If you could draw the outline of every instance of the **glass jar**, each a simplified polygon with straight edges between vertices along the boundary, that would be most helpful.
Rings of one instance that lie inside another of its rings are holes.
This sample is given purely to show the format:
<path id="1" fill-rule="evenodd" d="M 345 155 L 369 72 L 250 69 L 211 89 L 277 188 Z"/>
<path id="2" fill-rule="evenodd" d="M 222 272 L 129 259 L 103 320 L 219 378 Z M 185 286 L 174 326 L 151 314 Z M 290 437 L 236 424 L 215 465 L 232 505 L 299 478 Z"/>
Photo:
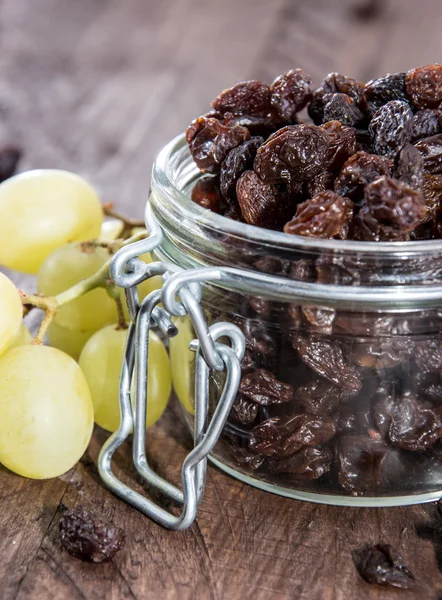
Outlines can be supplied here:
<path id="1" fill-rule="evenodd" d="M 186 269 L 213 266 L 239 269 L 250 274 L 250 279 L 232 271 L 228 280 L 203 284 L 202 307 L 209 325 L 220 321 L 232 322 L 245 334 L 246 342 L 239 392 L 211 460 L 229 474 L 258 487 L 289 497 L 339 505 L 386 506 L 431 501 L 440 497 L 442 486 L 442 301 L 442 241 L 374 243 L 306 238 L 263 229 L 222 217 L 191 202 L 189 192 L 200 175 L 190 155 L 183 135 L 172 141 L 160 154 L 153 169 L 151 209 L 163 232 L 163 241 L 155 252 L 156 258 Z M 179 317 L 176 322 L 181 333 L 170 345 L 175 390 L 182 403 L 184 416 L 192 422 L 195 355 L 186 348 L 195 336 L 188 317 Z M 223 384 L 223 374 L 215 371 L 211 374 L 210 413 L 215 409 Z"/>

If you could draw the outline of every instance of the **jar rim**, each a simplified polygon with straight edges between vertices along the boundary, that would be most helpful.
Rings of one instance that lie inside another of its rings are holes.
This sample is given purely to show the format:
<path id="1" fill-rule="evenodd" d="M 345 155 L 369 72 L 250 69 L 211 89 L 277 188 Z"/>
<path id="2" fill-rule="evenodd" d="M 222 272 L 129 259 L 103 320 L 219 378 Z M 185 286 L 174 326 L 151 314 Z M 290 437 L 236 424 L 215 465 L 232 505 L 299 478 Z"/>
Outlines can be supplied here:
<path id="1" fill-rule="evenodd" d="M 155 187 L 168 194 L 168 200 L 175 202 L 175 209 L 182 213 L 183 218 L 197 219 L 200 224 L 204 224 L 219 233 L 230 234 L 242 239 L 268 244 L 286 249 L 294 249 L 315 251 L 320 250 L 329 250 L 339 252 L 347 251 L 353 253 L 398 255 L 409 254 L 435 253 L 442 250 L 442 239 L 413 241 L 377 242 L 315 238 L 266 229 L 263 237 L 263 228 L 230 219 L 204 208 L 193 202 L 189 196 L 181 190 L 174 176 L 172 167 L 173 163 L 172 157 L 185 148 L 187 144 L 184 133 L 177 136 L 164 146 L 158 155 L 153 165 L 152 182 Z M 171 188 L 173 192 L 173 201 L 170 195 Z"/>

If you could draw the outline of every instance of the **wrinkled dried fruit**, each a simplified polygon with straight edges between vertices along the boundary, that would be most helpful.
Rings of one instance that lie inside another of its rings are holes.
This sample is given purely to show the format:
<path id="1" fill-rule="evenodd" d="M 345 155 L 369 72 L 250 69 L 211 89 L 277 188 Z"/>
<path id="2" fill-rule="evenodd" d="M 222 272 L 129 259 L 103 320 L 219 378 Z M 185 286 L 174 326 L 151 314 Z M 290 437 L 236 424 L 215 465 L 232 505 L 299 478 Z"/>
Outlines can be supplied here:
<path id="1" fill-rule="evenodd" d="M 335 174 L 328 171 L 322 171 L 316 175 L 311 178 L 307 183 L 307 193 L 309 198 L 312 198 L 323 192 L 327 190 L 333 190 L 335 178 Z"/>
<path id="2" fill-rule="evenodd" d="M 94 513 L 87 511 L 83 506 L 79 506 L 72 510 L 68 510 L 61 518 L 59 524 L 59 529 L 62 543 L 65 549 L 72 555 L 82 560 L 90 562 L 99 563 L 110 561 L 123 546 L 125 541 L 125 535 L 122 529 L 116 527 L 105 523 L 96 517 Z"/>
<path id="3" fill-rule="evenodd" d="M 310 325 L 312 325 L 315 329 L 319 330 L 323 333 L 331 333 L 333 324 L 336 314 L 335 310 L 327 308 L 322 308 L 311 306 L 304 305 L 302 308 L 302 312 L 305 317 Z"/>
<path id="4" fill-rule="evenodd" d="M 296 117 L 296 113 L 303 109 L 313 97 L 314 87 L 310 78 L 302 69 L 295 69 L 287 72 L 276 78 L 270 87 L 271 95 L 271 104 L 275 109 L 282 120 L 288 122 L 292 122 Z"/>
<path id="5" fill-rule="evenodd" d="M 248 425 L 254 422 L 257 416 L 259 407 L 256 403 L 252 402 L 241 396 L 239 396 L 235 401 L 232 407 L 231 415 L 234 419 L 236 421 L 244 425 Z"/>
<path id="6" fill-rule="evenodd" d="M 405 87 L 405 72 L 400 72 L 402 73 L 388 74 L 383 77 L 370 81 L 366 84 L 364 92 L 366 97 L 369 109 L 369 114 L 372 116 L 382 106 L 393 100 L 407 101 L 408 99 L 407 93 Z"/>
<path id="7" fill-rule="evenodd" d="M 255 80 L 246 81 L 240 82 L 231 88 L 224 90 L 212 103 L 213 109 L 221 114 L 230 113 L 234 115 L 248 115 L 258 117 L 267 116 L 271 109 L 270 104 L 270 90 L 267 85 Z"/>
<path id="8" fill-rule="evenodd" d="M 6 145 L 1 147 L 0 148 L 0 183 L 12 176 L 15 172 L 17 168 L 19 162 L 22 155 L 22 151 L 19 147 L 11 145 Z"/>
<path id="9" fill-rule="evenodd" d="M 199 117 L 187 128 L 186 137 L 193 159 L 201 171 L 214 174 L 219 172 L 222 164 L 230 150 L 250 138 L 250 134 L 247 129 L 238 125 L 223 124 L 218 120 L 214 118 Z"/>
<path id="10" fill-rule="evenodd" d="M 293 181 L 298 182 L 308 180 L 323 169 L 328 147 L 327 135 L 318 127 L 307 125 L 286 126 L 274 134 L 259 148 L 255 161 L 254 167 L 261 180 L 270 183 L 276 183 Z"/>
<path id="11" fill-rule="evenodd" d="M 230 202 L 236 203 L 236 184 L 242 173 L 253 168 L 253 163 L 259 146 L 264 142 L 264 138 L 258 136 L 246 141 L 230 151 L 221 166 L 220 177 L 220 190 L 225 199 Z"/>
<path id="12" fill-rule="evenodd" d="M 374 150 L 378 154 L 393 158 L 400 148 L 404 146 L 408 139 L 408 125 L 413 116 L 412 110 L 408 104 L 398 100 L 394 100 L 387 103 L 378 110 L 373 117 L 369 125 L 368 129 L 372 142 Z"/>
<path id="13" fill-rule="evenodd" d="M 220 192 L 218 179 L 213 177 L 207 176 L 198 180 L 192 190 L 191 195 L 191 200 L 204 208 L 212 210 L 213 212 L 220 213 L 222 212 L 223 202 Z"/>
<path id="14" fill-rule="evenodd" d="M 237 197 L 243 218 L 249 224 L 264 228 L 277 229 L 285 222 L 288 209 L 286 202 L 282 195 L 273 184 L 262 182 L 257 174 L 253 171 L 249 170 L 242 174 L 237 183 L 236 189 Z"/>
<path id="15" fill-rule="evenodd" d="M 427 218 L 436 219 L 437 215 L 441 212 L 442 204 L 442 175 L 432 175 L 425 172 L 423 180 L 423 194 L 425 199 L 427 210 Z"/>
<path id="16" fill-rule="evenodd" d="M 343 390 L 335 386 L 330 384 L 327 380 L 318 378 L 311 381 L 305 385 L 295 390 L 294 397 L 296 402 L 300 404 L 305 412 L 315 415 L 330 415 L 336 410 L 342 400 Z"/>
<path id="17" fill-rule="evenodd" d="M 401 149 L 396 158 L 394 173 L 394 177 L 416 190 L 420 190 L 423 186 L 424 168 L 423 159 L 418 149 L 414 145 L 408 144 Z"/>
<path id="18" fill-rule="evenodd" d="M 293 399 L 293 389 L 291 385 L 281 382 L 270 372 L 264 369 L 259 369 L 245 376 L 241 381 L 239 388 L 239 392 L 254 402 L 263 406 L 288 402 Z"/>
<path id="19" fill-rule="evenodd" d="M 376 584 L 384 586 L 390 586 L 402 589 L 409 589 L 415 587 L 415 577 L 405 564 L 401 555 L 389 545 L 385 544 L 376 544 L 374 545 L 365 545 L 359 549 L 352 552 L 353 561 L 359 573 L 364 580 L 371 584 Z"/>
<path id="20" fill-rule="evenodd" d="M 269 470 L 274 473 L 282 473 L 292 475 L 294 480 L 307 481 L 317 479 L 326 473 L 330 470 L 333 454 L 328 448 L 311 447 L 307 447 L 300 450 L 291 456 L 283 459 L 277 459 L 273 458 L 269 460 Z"/>
<path id="21" fill-rule="evenodd" d="M 249 304 L 255 312 L 263 316 L 267 317 L 271 314 L 273 302 L 265 298 L 259 297 L 249 297 L 248 300 Z"/>
<path id="22" fill-rule="evenodd" d="M 384 442 L 373 439 L 369 436 L 365 435 L 345 435 L 340 438 L 338 446 L 339 476 L 338 476 L 340 485 L 347 491 L 357 495 L 367 493 L 371 495 L 376 495 L 378 489 L 382 482 L 382 466 L 388 453 L 388 448 Z"/>
<path id="23" fill-rule="evenodd" d="M 339 195 L 348 197 L 358 204 L 363 200 L 365 186 L 372 182 L 383 175 L 391 175 L 392 164 L 387 158 L 368 153 L 363 151 L 359 151 L 348 159 L 343 166 L 341 171 L 335 182 L 335 190 Z"/>
<path id="24" fill-rule="evenodd" d="M 356 151 L 356 130 L 352 127 L 345 126 L 338 120 L 332 120 L 319 127 L 328 135 L 328 146 L 325 161 L 327 169 L 331 171 L 339 171 L 343 165 Z"/>
<path id="25" fill-rule="evenodd" d="M 416 113 L 408 124 L 408 138 L 410 142 L 414 143 L 423 138 L 430 137 L 439 133 L 440 131 L 440 125 L 437 111 L 432 109 L 423 109 Z"/>
<path id="26" fill-rule="evenodd" d="M 349 226 L 353 216 L 353 202 L 347 198 L 341 196 L 330 190 L 319 193 L 315 198 L 306 201 L 298 205 L 296 213 L 293 219 L 284 226 L 284 233 L 314 237 L 346 239 L 348 235 Z"/>
<path id="27" fill-rule="evenodd" d="M 336 120 L 347 126 L 354 126 L 364 121 L 364 114 L 357 106 L 355 102 L 346 94 L 334 93 L 336 94 L 326 94 L 323 99 L 324 105 L 322 121 L 325 123 L 331 121 Z"/>
<path id="28" fill-rule="evenodd" d="M 329 73 L 320 86 L 315 92 L 311 103 L 308 108 L 309 115 L 316 124 L 323 123 L 325 100 L 325 95 L 337 93 L 345 94 L 351 98 L 357 105 L 363 107 L 364 99 L 364 86 L 355 80 L 338 73 Z"/>
<path id="29" fill-rule="evenodd" d="M 424 163 L 425 170 L 432 174 L 442 174 L 442 133 L 434 136 L 421 140 L 416 144 L 416 147 L 422 155 Z"/>
<path id="30" fill-rule="evenodd" d="M 423 341 L 419 341 L 415 343 L 415 352 L 414 357 L 418 368 L 421 372 L 440 371 L 442 370 L 442 341 L 439 339 L 427 339 Z"/>
<path id="31" fill-rule="evenodd" d="M 442 103 L 442 65 L 438 64 L 434 64 L 410 70 L 406 76 L 406 87 L 407 93 L 412 103 L 419 109 L 430 108 L 436 108 Z"/>

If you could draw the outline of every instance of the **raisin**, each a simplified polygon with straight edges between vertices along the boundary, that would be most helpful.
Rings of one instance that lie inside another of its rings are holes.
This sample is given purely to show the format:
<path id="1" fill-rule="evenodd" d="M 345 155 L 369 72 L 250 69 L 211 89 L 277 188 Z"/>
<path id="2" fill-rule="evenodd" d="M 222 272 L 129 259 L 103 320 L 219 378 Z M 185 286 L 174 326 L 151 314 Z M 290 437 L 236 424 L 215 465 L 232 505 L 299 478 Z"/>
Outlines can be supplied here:
<path id="1" fill-rule="evenodd" d="M 425 172 L 423 180 L 423 194 L 426 202 L 427 210 L 427 216 L 430 218 L 435 219 L 440 212 L 442 207 L 442 175 L 432 175 Z"/>
<path id="2" fill-rule="evenodd" d="M 10 177 L 14 174 L 17 168 L 19 162 L 22 155 L 22 151 L 19 147 L 12 145 L 7 145 L 0 147 L 0 183 L 4 181 Z"/>
<path id="3" fill-rule="evenodd" d="M 296 117 L 296 113 L 303 109 L 313 97 L 314 87 L 310 78 L 302 69 L 295 69 L 287 72 L 276 78 L 270 87 L 271 95 L 271 103 L 278 115 L 283 121 L 292 122 Z"/>
<path id="4" fill-rule="evenodd" d="M 230 112 L 223 116 L 228 118 L 229 125 L 236 125 L 244 127 L 249 131 L 251 136 L 267 138 L 272 134 L 287 124 L 285 123 L 277 121 L 273 115 L 263 117 L 259 117 L 247 115 L 232 115 Z M 296 123 L 296 119 L 293 119 L 292 123 Z"/>
<path id="5" fill-rule="evenodd" d="M 270 256 L 264 256 L 255 261 L 254 266 L 260 271 L 271 274 L 286 275 L 287 271 L 290 266 L 290 264 L 285 263 L 278 258 Z"/>
<path id="6" fill-rule="evenodd" d="M 258 355 L 269 356 L 275 355 L 277 346 L 274 338 L 264 322 L 251 319 L 242 319 L 237 317 L 232 319 L 234 323 L 244 334 L 246 342 L 246 349 Z"/>
<path id="7" fill-rule="evenodd" d="M 316 281 L 316 270 L 314 261 L 310 259 L 300 259 L 293 264 L 290 271 L 290 278 L 295 280 L 311 282 Z"/>
<path id="8" fill-rule="evenodd" d="M 417 148 L 423 156 L 424 166 L 425 170 L 433 175 L 442 174 L 442 133 L 434 136 L 420 140 L 416 145 Z"/>
<path id="9" fill-rule="evenodd" d="M 325 170 L 312 177 L 307 183 L 307 192 L 309 197 L 312 198 L 323 192 L 327 190 L 333 190 L 334 186 L 335 176 L 332 172 Z"/>
<path id="10" fill-rule="evenodd" d="M 214 118 L 210 118 L 200 117 L 193 122 L 187 130 L 186 135 L 187 142 L 194 160 L 201 171 L 214 174 L 219 172 L 222 164 L 230 150 L 250 138 L 250 134 L 247 129 L 238 125 L 223 124 L 218 120 Z"/>
<path id="11" fill-rule="evenodd" d="M 405 81 L 407 93 L 411 101 L 418 109 L 431 108 L 436 108 L 442 103 L 442 65 L 438 64 L 434 64 L 410 70 L 406 75 Z"/>
<path id="12" fill-rule="evenodd" d="M 345 126 L 338 120 L 332 120 L 319 127 L 328 135 L 328 145 L 325 163 L 328 170 L 333 171 L 339 171 L 343 165 L 356 151 L 356 131 L 354 128 Z"/>
<path id="13" fill-rule="evenodd" d="M 245 376 L 241 381 L 239 388 L 239 392 L 254 402 L 263 406 L 288 402 L 292 400 L 294 391 L 291 385 L 281 382 L 270 372 L 264 369 L 259 369 Z"/>
<path id="14" fill-rule="evenodd" d="M 346 94 L 334 93 L 336 94 L 326 94 L 323 99 L 324 103 L 323 117 L 322 120 L 325 123 L 331 121 L 336 120 L 347 126 L 354 126 L 364 121 L 364 115 L 353 100 Z"/>
<path id="15" fill-rule="evenodd" d="M 264 462 L 266 460 L 264 456 L 261 456 L 252 452 L 241 444 L 236 437 L 229 436 L 229 441 L 233 454 L 233 456 L 237 464 L 240 466 L 248 469 L 254 471 L 260 468 Z"/>
<path id="16" fill-rule="evenodd" d="M 344 390 L 353 393 L 360 391 L 362 384 L 358 371 L 346 362 L 344 355 L 341 348 L 337 343 L 313 337 L 307 338 L 295 334 L 291 334 L 291 341 L 294 348 L 299 354 L 304 363 L 314 370 L 316 373 L 325 378 Z"/>
<path id="17" fill-rule="evenodd" d="M 360 204 L 364 196 L 364 190 L 365 186 L 383 175 L 391 175 L 392 165 L 387 158 L 368 153 L 363 151 L 359 151 L 348 159 L 343 166 L 341 171 L 335 182 L 335 192 L 342 196 L 346 196 L 355 202 Z"/>
<path id="18" fill-rule="evenodd" d="M 248 300 L 249 304 L 254 311 L 262 316 L 267 317 L 271 314 L 273 305 L 272 301 L 265 298 L 259 297 L 249 297 Z"/>
<path id="19" fill-rule="evenodd" d="M 424 167 L 423 159 L 419 151 L 416 147 L 411 144 L 407 144 L 400 151 L 396 157 L 394 173 L 394 177 L 416 190 L 421 189 L 423 185 Z"/>
<path id="20" fill-rule="evenodd" d="M 336 314 L 333 309 L 325 308 L 320 308 L 313 306 L 302 306 L 302 311 L 309 324 L 313 326 L 315 329 L 319 330 L 323 333 L 332 333 L 332 328 L 333 322 Z"/>
<path id="21" fill-rule="evenodd" d="M 353 561 L 360 575 L 367 583 L 393 587 L 403 589 L 409 589 L 415 587 L 415 578 L 413 574 L 405 564 L 401 555 L 389 545 L 380 543 L 379 544 L 371 545 L 366 544 L 360 548 L 352 552 Z"/>
<path id="22" fill-rule="evenodd" d="M 425 109 L 417 112 L 410 121 L 408 127 L 408 138 L 410 142 L 414 143 L 423 138 L 430 137 L 439 133 L 440 129 L 439 120 L 437 111 L 430 109 Z"/>
<path id="23" fill-rule="evenodd" d="M 414 358 L 418 368 L 421 372 L 442 371 L 442 341 L 439 339 L 427 339 L 427 340 L 416 342 Z"/>
<path id="24" fill-rule="evenodd" d="M 338 73 L 329 73 L 315 93 L 312 100 L 308 108 L 309 115 L 316 124 L 322 124 L 324 115 L 324 108 L 326 103 L 324 99 L 326 95 L 336 93 L 345 94 L 351 98 L 358 106 L 363 105 L 364 99 L 364 86 L 355 80 Z"/>
<path id="25" fill-rule="evenodd" d="M 369 125 L 368 131 L 371 137 L 374 150 L 378 154 L 393 158 L 400 148 L 405 145 L 408 139 L 408 125 L 413 116 L 412 110 L 408 104 L 399 100 L 395 100 L 389 102 L 380 108 L 374 115 Z"/>
<path id="26" fill-rule="evenodd" d="M 278 459 L 273 458 L 269 460 L 268 466 L 271 473 L 282 473 L 292 475 L 293 479 L 301 481 L 308 481 L 317 479 L 329 471 L 330 469 L 333 456 L 331 451 L 327 448 L 311 447 L 305 447 L 288 458 Z"/>
<path id="27" fill-rule="evenodd" d="M 258 117 L 267 116 L 271 109 L 270 102 L 270 89 L 267 85 L 255 80 L 251 80 L 238 83 L 231 88 L 225 90 L 211 103 L 214 110 L 222 114 L 228 112 L 234 115 L 248 115 Z"/>
<path id="28" fill-rule="evenodd" d="M 421 451 L 432 445 L 442 437 L 442 420 L 440 412 L 429 408 L 421 402 L 409 396 L 399 396 L 382 393 L 379 399 L 373 406 L 373 420 L 380 433 L 394 445 L 404 450 L 413 451 Z"/>
<path id="29" fill-rule="evenodd" d="M 338 461 L 339 465 L 338 480 L 343 489 L 356 495 L 368 493 L 374 495 L 381 484 L 383 478 L 382 467 L 388 453 L 388 448 L 384 442 L 373 439 L 367 435 L 345 435 L 340 438 L 338 445 Z"/>
<path id="30" fill-rule="evenodd" d="M 242 173 L 253 168 L 253 163 L 259 146 L 264 142 L 264 138 L 257 136 L 247 140 L 229 152 L 226 158 L 221 165 L 220 178 L 220 190 L 226 200 L 235 203 L 236 201 L 236 184 Z"/>
<path id="31" fill-rule="evenodd" d="M 223 206 L 223 200 L 220 193 L 218 179 L 214 177 L 208 176 L 198 180 L 192 190 L 191 195 L 191 200 L 204 208 L 209 209 L 217 213 L 221 213 Z"/>
<path id="32" fill-rule="evenodd" d="M 232 407 L 231 415 L 235 420 L 244 425 L 248 425 L 254 422 L 257 416 L 259 407 L 256 403 L 252 402 L 241 396 L 239 396 L 235 401 Z"/>
<path id="33" fill-rule="evenodd" d="M 262 182 L 257 174 L 253 171 L 249 170 L 244 172 L 238 180 L 236 188 L 237 197 L 243 218 L 249 224 L 264 228 L 277 229 L 281 227 L 285 220 L 288 208 L 282 195 L 275 186 L 270 183 Z"/>
<path id="34" fill-rule="evenodd" d="M 305 412 L 315 415 L 330 415 L 336 410 L 342 400 L 343 390 L 333 385 L 324 379 L 317 378 L 311 381 L 305 385 L 298 388 L 295 391 L 294 397 L 297 403 L 300 404 Z"/>
<path id="35" fill-rule="evenodd" d="M 96 517 L 94 513 L 87 511 L 83 506 L 79 506 L 72 510 L 68 510 L 62 517 L 59 523 L 59 529 L 62 543 L 65 549 L 72 555 L 82 560 L 90 562 L 99 563 L 110 561 L 123 546 L 125 541 L 125 535 L 122 529 L 113 526 L 105 523 Z"/>
<path id="36" fill-rule="evenodd" d="M 351 355 L 352 361 L 358 365 L 365 368 L 388 369 L 396 366 L 409 360 L 412 354 L 413 346 L 407 337 L 403 339 L 399 338 L 385 338 L 378 341 L 363 342 L 355 343 L 352 348 Z"/>
<path id="37" fill-rule="evenodd" d="M 368 106 L 368 111 L 371 116 L 382 106 L 393 100 L 407 101 L 408 98 L 405 86 L 405 72 L 399 72 L 401 73 L 389 74 L 385 76 L 368 82 L 365 87 L 364 91 Z"/>
<path id="38" fill-rule="evenodd" d="M 285 224 L 284 229 L 286 233 L 313 237 L 346 239 L 348 235 L 349 225 L 353 217 L 353 205 L 352 201 L 337 194 L 330 190 L 326 190 L 315 197 L 298 205 L 296 213 L 292 220 Z"/>
<path id="39" fill-rule="evenodd" d="M 426 213 L 425 201 L 423 195 L 400 181 L 384 176 L 366 186 L 365 191 L 366 206 L 361 209 L 355 219 L 353 235 L 357 239 L 371 241 L 382 241 L 408 239 L 407 234 L 418 226 L 424 218 Z"/>
<path id="40" fill-rule="evenodd" d="M 254 166 L 255 170 L 263 181 L 271 183 L 276 183 L 293 181 L 298 182 L 308 180 L 323 169 L 328 145 L 327 140 L 327 135 L 318 127 L 307 125 L 296 125 L 284 127 L 270 137 L 258 150 Z"/>

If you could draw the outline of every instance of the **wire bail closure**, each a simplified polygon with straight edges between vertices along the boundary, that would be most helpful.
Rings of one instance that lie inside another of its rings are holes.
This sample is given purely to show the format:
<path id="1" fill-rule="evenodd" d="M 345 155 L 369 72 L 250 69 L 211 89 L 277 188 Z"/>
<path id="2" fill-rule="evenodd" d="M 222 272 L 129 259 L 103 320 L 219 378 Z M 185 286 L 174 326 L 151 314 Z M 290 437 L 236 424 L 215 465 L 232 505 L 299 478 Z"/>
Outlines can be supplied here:
<path id="1" fill-rule="evenodd" d="M 161 525 L 172 530 L 184 530 L 192 524 L 204 491 L 208 456 L 220 436 L 237 393 L 241 376 L 240 362 L 245 352 L 245 339 L 239 328 L 230 323 L 218 323 L 209 327 L 200 304 L 202 293 L 200 284 L 203 278 L 190 285 L 180 280 L 177 286 L 175 279 L 180 276 L 181 269 L 165 263 L 146 264 L 137 257 L 158 247 L 162 240 L 162 233 L 148 205 L 146 209 L 146 224 L 150 234 L 148 238 L 123 248 L 115 254 L 111 264 L 111 275 L 116 284 L 125 289 L 131 323 L 128 334 L 120 379 L 120 427 L 104 444 L 99 456 L 98 468 L 102 480 L 111 491 Z M 146 414 L 149 409 L 148 385 L 149 331 L 155 325 L 168 337 L 174 336 L 179 332 L 170 317 L 189 315 L 198 339 L 190 343 L 190 349 L 196 352 L 194 433 L 194 447 L 184 461 L 181 472 L 182 490 L 155 473 L 149 464 L 146 454 Z M 132 489 L 117 478 L 112 469 L 112 459 L 115 452 L 126 440 L 133 430 L 133 462 L 138 473 L 143 480 L 182 506 L 179 515 L 170 513 L 148 498 Z M 209 422 L 209 390 L 211 370 L 226 371 L 225 385 L 213 415 Z M 137 285 L 153 275 L 162 275 L 164 283 L 163 291 L 153 291 L 139 305 Z M 232 346 L 216 341 L 221 337 L 228 337 Z M 164 308 L 158 306 L 161 301 Z"/>

